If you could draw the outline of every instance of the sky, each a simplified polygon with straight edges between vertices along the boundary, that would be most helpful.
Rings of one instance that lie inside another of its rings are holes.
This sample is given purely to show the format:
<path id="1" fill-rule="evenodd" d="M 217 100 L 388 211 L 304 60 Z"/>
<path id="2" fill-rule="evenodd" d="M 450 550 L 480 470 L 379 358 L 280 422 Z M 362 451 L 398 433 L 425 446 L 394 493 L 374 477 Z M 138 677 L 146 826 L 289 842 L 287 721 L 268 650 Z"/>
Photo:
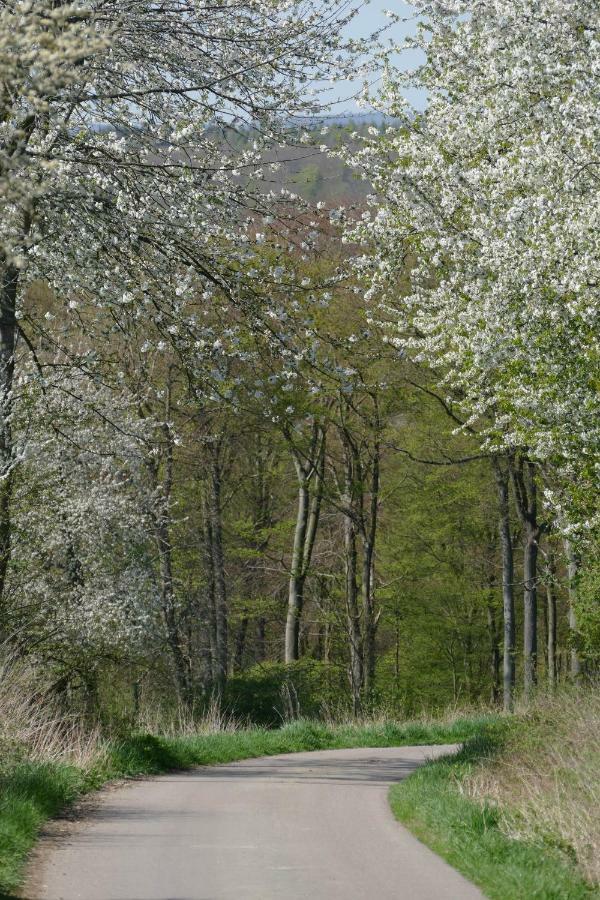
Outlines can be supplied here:
<path id="1" fill-rule="evenodd" d="M 348 34 L 354 37 L 367 37 L 379 28 L 390 21 L 384 16 L 384 10 L 388 9 L 412 20 L 401 24 L 393 25 L 390 29 L 389 36 L 399 43 L 405 37 L 415 33 L 415 9 L 410 3 L 399 0 L 372 0 L 369 4 L 362 9 L 352 22 L 348 30 Z M 359 109 L 355 101 L 350 98 L 362 89 L 362 81 L 346 82 L 340 93 L 342 98 L 338 107 L 339 112 L 346 110 L 354 112 Z M 409 100 L 419 106 L 424 106 L 423 97 L 415 91 L 407 91 L 406 95 Z M 407 68 L 418 61 L 418 56 L 414 54 L 406 54 L 402 59 L 402 67 Z"/>

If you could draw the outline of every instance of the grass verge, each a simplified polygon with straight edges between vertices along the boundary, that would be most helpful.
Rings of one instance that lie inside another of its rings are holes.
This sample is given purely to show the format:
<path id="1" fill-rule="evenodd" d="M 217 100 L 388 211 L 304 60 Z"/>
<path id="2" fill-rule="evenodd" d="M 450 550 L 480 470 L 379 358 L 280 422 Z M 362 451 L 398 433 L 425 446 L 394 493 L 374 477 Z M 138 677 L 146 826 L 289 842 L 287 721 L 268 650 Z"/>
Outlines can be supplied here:
<path id="1" fill-rule="evenodd" d="M 502 811 L 496 804 L 475 801 L 465 793 L 463 786 L 477 766 L 500 752 L 511 730 L 520 727 L 518 722 L 504 721 L 468 741 L 459 755 L 444 758 L 427 764 L 390 791 L 390 802 L 396 818 L 409 828 L 413 834 L 479 887 L 490 900 L 578 900 L 600 896 L 598 889 L 590 886 L 563 850 L 553 846 L 541 847 L 536 843 L 509 838 L 499 827 Z"/>
<path id="2" fill-rule="evenodd" d="M 81 796 L 115 779 L 154 774 L 172 770 L 290 752 L 358 747 L 380 747 L 463 742 L 491 727 L 496 720 L 492 715 L 457 719 L 445 723 L 373 723 L 330 726 L 315 722 L 299 721 L 290 723 L 277 730 L 248 729 L 210 734 L 190 734 L 178 737 L 135 734 L 119 741 L 108 742 L 90 765 L 85 767 L 56 762 L 37 762 L 17 759 L 10 763 L 5 760 L 0 771 L 0 896 L 9 896 L 20 884 L 26 859 L 45 821 L 58 813 Z"/>

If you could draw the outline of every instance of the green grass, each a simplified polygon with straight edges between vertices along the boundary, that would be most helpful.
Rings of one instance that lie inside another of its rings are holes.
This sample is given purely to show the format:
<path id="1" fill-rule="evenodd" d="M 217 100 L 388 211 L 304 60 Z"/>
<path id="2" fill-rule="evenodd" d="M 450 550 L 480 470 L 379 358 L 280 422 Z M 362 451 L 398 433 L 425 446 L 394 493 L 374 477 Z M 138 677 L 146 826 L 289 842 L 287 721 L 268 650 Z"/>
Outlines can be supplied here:
<path id="1" fill-rule="evenodd" d="M 494 717 L 460 718 L 450 724 L 389 723 L 330 727 L 316 722 L 297 721 L 276 730 L 256 729 L 172 738 L 140 734 L 109 744 L 107 753 L 90 769 L 51 763 L 3 762 L 0 772 L 0 897 L 18 888 L 27 856 L 45 822 L 84 794 L 118 778 L 157 774 L 168 770 L 220 763 L 267 755 L 311 750 L 452 743 L 468 740 L 495 721 Z"/>
<path id="2" fill-rule="evenodd" d="M 564 854 L 550 846 L 546 849 L 507 837 L 498 826 L 499 813 L 494 807 L 478 804 L 460 791 L 460 784 L 478 761 L 496 752 L 501 752 L 503 736 L 511 725 L 505 723 L 486 728 L 481 735 L 469 740 L 460 754 L 429 763 L 390 790 L 390 801 L 394 815 L 423 842 L 481 888 L 490 900 L 575 900 L 600 896 L 600 892 L 590 886 Z"/>

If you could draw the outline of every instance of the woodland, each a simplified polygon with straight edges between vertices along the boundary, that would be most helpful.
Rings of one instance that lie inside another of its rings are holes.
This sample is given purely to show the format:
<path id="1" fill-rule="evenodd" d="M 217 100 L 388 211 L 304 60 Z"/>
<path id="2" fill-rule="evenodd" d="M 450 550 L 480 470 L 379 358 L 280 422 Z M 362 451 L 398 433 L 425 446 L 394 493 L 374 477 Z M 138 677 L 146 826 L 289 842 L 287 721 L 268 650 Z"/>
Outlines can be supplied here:
<path id="1" fill-rule="evenodd" d="M 398 13 L 368 39 L 347 38 L 349 22 L 369 9 L 343 0 L 179 0 L 159 4 L 136 0 L 2 0 L 0 12 L 0 639 L 8 655 L 36 667 L 52 705 L 107 727 L 128 727 L 184 709 L 193 719 L 216 702 L 241 720 L 272 727 L 294 718 L 386 712 L 399 718 L 483 703 L 510 711 L 518 697 L 597 675 L 600 650 L 599 450 L 600 118 L 600 8 L 595 0 L 436 0 L 414 3 L 420 24 L 403 47 L 420 51 L 422 63 L 406 71 L 396 35 Z M 331 89 L 358 74 L 365 82 L 357 114 L 332 118 Z M 405 100 L 409 86 L 428 96 L 423 110 Z"/>

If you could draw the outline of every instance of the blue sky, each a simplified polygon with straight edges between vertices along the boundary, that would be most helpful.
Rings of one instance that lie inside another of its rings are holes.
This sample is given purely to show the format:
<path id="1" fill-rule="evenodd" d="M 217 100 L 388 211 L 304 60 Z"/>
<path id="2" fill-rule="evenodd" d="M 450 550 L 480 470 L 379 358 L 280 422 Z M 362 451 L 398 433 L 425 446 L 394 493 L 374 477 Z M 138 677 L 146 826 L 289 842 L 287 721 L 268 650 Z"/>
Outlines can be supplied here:
<path id="1" fill-rule="evenodd" d="M 362 9 L 352 23 L 348 31 L 350 35 L 357 37 L 367 37 L 383 25 L 390 21 L 384 16 L 384 10 L 389 9 L 403 16 L 410 17 L 412 21 L 392 26 L 389 33 L 392 38 L 398 42 L 415 31 L 414 17 L 415 13 L 414 7 L 409 3 L 398 0 L 372 0 L 369 4 Z M 342 87 L 338 86 L 336 91 L 342 98 L 338 107 L 339 111 L 347 109 L 353 111 L 357 109 L 356 103 L 349 98 L 362 88 L 362 81 L 348 82 Z M 407 92 L 408 99 L 420 106 L 424 105 L 417 92 Z M 411 59 L 408 55 L 402 59 L 402 66 L 407 68 L 418 60 L 415 56 Z"/>

